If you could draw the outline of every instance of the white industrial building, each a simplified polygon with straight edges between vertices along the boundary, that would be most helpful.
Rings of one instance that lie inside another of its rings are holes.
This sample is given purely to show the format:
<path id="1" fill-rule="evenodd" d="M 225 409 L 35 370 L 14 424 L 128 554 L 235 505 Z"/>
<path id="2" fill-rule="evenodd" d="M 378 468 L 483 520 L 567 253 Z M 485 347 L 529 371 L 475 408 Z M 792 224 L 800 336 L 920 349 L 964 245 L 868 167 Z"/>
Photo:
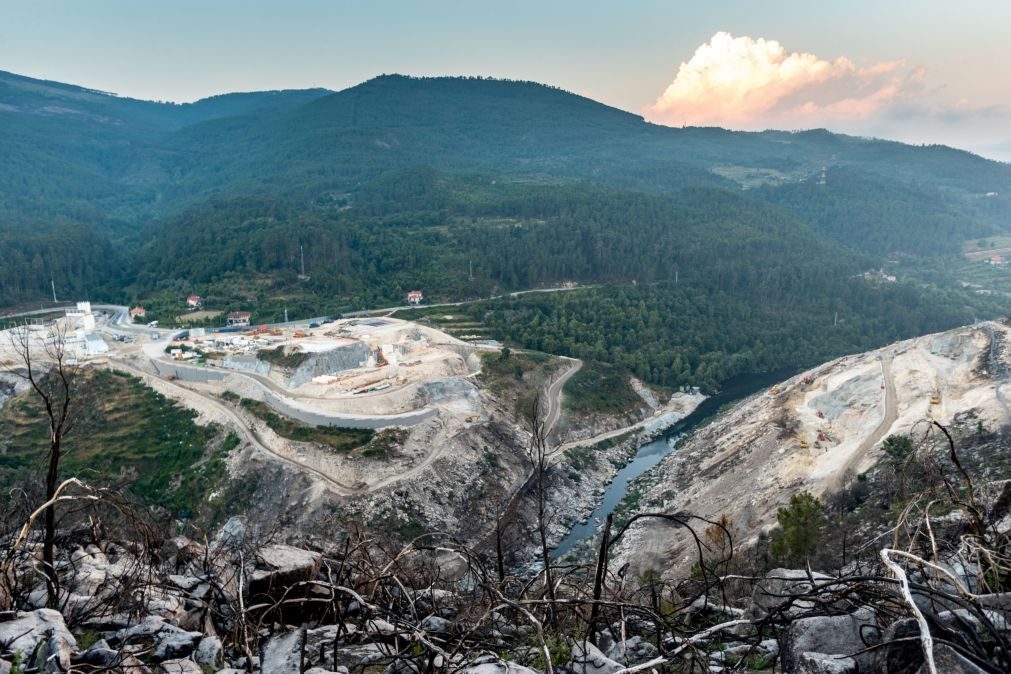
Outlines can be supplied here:
<path id="1" fill-rule="evenodd" d="M 93 332 L 89 332 L 84 335 L 83 344 L 83 352 L 85 356 L 95 356 L 107 353 L 109 350 L 108 346 L 101 336 Z"/>

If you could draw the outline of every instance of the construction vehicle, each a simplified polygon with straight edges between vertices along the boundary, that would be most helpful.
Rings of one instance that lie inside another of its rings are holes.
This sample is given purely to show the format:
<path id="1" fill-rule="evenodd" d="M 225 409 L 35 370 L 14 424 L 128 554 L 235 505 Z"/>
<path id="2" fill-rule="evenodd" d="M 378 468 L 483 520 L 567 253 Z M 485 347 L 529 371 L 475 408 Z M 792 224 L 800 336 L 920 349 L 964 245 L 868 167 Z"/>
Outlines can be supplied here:
<path id="1" fill-rule="evenodd" d="M 935 390 L 930 400 L 930 405 L 939 405 L 941 401 L 940 399 L 940 395 L 939 391 Z"/>
<path id="2" fill-rule="evenodd" d="M 802 380 L 803 384 L 808 385 L 812 385 L 814 382 L 814 376 L 812 375 L 806 375 Z"/>
<path id="3" fill-rule="evenodd" d="M 376 364 L 375 365 L 377 368 L 387 366 L 389 363 L 383 354 L 381 348 L 376 350 L 375 355 Z"/>
<path id="4" fill-rule="evenodd" d="M 295 338 L 304 338 L 308 335 L 304 332 L 298 331 L 294 333 L 293 333 L 292 337 Z"/>
<path id="5" fill-rule="evenodd" d="M 774 396 L 778 395 L 781 391 L 779 387 L 777 386 L 773 386 L 769 391 L 769 393 L 773 396 Z"/>

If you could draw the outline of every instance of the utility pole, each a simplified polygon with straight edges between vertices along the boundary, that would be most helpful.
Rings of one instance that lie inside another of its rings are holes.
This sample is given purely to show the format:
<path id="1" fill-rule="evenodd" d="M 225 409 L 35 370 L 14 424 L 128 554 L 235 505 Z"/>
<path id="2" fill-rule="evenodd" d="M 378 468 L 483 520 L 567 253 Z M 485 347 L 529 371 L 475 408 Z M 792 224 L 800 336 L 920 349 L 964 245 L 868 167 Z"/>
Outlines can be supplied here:
<path id="1" fill-rule="evenodd" d="M 675 272 L 675 284 L 679 283 L 678 282 L 679 275 L 679 271 L 677 269 Z"/>
<path id="2" fill-rule="evenodd" d="M 836 311 L 834 315 L 834 320 L 833 327 L 837 327 L 838 319 L 838 312 Z"/>
<path id="3" fill-rule="evenodd" d="M 473 281 L 473 269 L 472 260 L 469 260 L 469 277 L 470 281 Z"/>
<path id="4" fill-rule="evenodd" d="M 304 277 L 306 276 L 305 272 L 304 257 L 304 249 L 302 244 L 300 244 L 300 254 L 301 272 L 301 276 Z"/>
<path id="5" fill-rule="evenodd" d="M 56 295 L 54 279 L 51 276 L 51 285 L 53 297 L 53 300 L 54 304 L 57 303 L 57 299 Z"/>
<path id="6" fill-rule="evenodd" d="M 284 322 L 287 323 L 288 323 L 288 311 L 286 305 L 284 308 Z"/>

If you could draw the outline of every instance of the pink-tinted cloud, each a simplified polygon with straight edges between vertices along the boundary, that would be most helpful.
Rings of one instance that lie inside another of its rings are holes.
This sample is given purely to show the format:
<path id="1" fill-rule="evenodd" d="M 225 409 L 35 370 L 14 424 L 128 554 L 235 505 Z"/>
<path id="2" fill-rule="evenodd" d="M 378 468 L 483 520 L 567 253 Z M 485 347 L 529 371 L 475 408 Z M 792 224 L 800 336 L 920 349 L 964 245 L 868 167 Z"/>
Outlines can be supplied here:
<path id="1" fill-rule="evenodd" d="M 829 61 L 809 53 L 788 52 L 778 41 L 734 36 L 720 31 L 706 44 L 701 45 L 689 61 L 682 63 L 674 80 L 644 113 L 652 121 L 669 124 L 716 125 L 734 128 L 807 127 L 869 119 L 906 96 L 914 96 L 921 87 L 922 71 L 908 69 L 902 61 L 880 62 L 861 68 L 845 56 Z"/>

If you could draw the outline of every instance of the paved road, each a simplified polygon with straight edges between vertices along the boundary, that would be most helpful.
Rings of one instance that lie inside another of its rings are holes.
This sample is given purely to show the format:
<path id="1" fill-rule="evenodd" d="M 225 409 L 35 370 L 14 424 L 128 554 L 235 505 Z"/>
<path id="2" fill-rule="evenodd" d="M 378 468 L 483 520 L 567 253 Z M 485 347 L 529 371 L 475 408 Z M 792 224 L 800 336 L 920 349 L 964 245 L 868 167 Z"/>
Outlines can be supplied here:
<path id="1" fill-rule="evenodd" d="M 878 425 L 860 444 L 846 463 L 837 473 L 831 489 L 836 490 L 842 487 L 850 474 L 854 474 L 859 465 L 863 460 L 868 452 L 882 440 L 895 422 L 897 418 L 897 405 L 894 381 L 890 370 L 891 356 L 887 351 L 883 351 L 880 360 L 885 387 L 884 406 L 884 416 Z"/>
<path id="2" fill-rule="evenodd" d="M 538 289 L 532 289 L 496 295 L 485 298 L 479 298 L 455 302 L 418 305 L 404 305 L 384 308 L 363 310 L 343 313 L 343 318 L 348 318 L 396 312 L 401 310 L 422 309 L 445 307 L 457 307 L 480 302 L 490 301 L 534 293 L 549 293 L 585 289 L 596 287 L 591 285 L 572 287 L 558 287 Z"/>
<path id="3" fill-rule="evenodd" d="M 547 389 L 546 399 L 547 403 L 544 426 L 544 437 L 549 438 L 560 417 L 562 392 L 564 386 L 567 381 L 580 370 L 583 365 L 582 360 L 564 357 L 571 364 L 568 370 L 554 381 Z"/>

